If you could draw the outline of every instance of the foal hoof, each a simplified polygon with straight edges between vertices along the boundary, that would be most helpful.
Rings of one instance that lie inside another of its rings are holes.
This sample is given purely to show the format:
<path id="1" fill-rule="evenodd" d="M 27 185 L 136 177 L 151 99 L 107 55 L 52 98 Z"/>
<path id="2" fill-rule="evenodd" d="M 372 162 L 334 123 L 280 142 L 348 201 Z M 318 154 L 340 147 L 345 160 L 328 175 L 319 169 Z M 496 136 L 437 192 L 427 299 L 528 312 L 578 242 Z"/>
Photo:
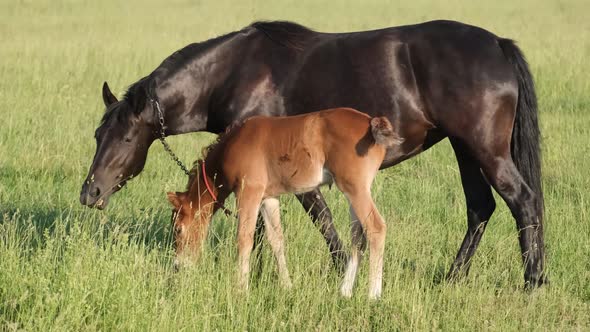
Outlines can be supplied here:
<path id="1" fill-rule="evenodd" d="M 341 288 L 340 292 L 342 297 L 347 298 L 351 298 L 352 296 L 352 289 L 347 287 L 341 287 Z"/>
<path id="2" fill-rule="evenodd" d="M 286 279 L 281 279 L 280 284 L 281 288 L 286 289 L 288 289 L 287 290 L 292 288 L 292 283 L 290 278 L 284 278 Z"/>
<path id="3" fill-rule="evenodd" d="M 377 287 L 373 289 L 370 289 L 369 292 L 369 300 L 379 300 L 381 297 L 382 292 L 381 287 Z"/>

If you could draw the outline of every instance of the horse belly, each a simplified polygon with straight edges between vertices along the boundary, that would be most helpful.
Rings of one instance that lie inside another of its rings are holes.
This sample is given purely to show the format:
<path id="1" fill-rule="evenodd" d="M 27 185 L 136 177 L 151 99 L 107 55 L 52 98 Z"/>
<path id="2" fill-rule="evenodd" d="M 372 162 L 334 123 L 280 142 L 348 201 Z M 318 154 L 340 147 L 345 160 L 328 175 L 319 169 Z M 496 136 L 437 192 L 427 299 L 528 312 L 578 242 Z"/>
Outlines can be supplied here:
<path id="1" fill-rule="evenodd" d="M 290 193 L 300 194 L 308 192 L 313 190 L 322 185 L 327 183 L 331 183 L 332 179 L 331 175 L 325 168 L 321 167 L 314 167 L 308 171 L 304 171 L 299 174 L 301 175 L 296 175 L 288 179 L 284 179 L 283 183 L 286 183 Z"/>
<path id="2" fill-rule="evenodd" d="M 286 155 L 285 153 L 275 166 L 275 171 L 269 174 L 274 174 L 274 178 L 269 179 L 269 187 L 266 193 L 270 196 L 286 193 L 293 193 L 298 194 L 311 191 L 324 184 L 332 181 L 332 177 L 330 173 L 324 169 L 323 161 L 312 161 L 308 156 Z"/>

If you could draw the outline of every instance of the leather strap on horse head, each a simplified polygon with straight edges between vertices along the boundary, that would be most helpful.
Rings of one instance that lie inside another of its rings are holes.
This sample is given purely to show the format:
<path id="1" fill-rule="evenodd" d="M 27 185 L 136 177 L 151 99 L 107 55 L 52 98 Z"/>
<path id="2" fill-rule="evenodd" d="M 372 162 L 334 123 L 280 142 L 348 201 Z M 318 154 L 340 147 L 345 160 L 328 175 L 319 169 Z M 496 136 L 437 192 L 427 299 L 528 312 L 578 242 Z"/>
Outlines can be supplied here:
<path id="1" fill-rule="evenodd" d="M 202 160 L 201 165 L 201 169 L 202 177 L 206 187 L 206 189 L 213 199 L 214 200 L 214 204 L 223 211 L 226 216 L 232 216 L 236 217 L 236 215 L 226 207 L 225 207 L 223 203 L 219 202 L 217 197 L 210 184 L 209 183 L 205 168 L 205 160 Z"/>
<path id="2" fill-rule="evenodd" d="M 164 116 L 158 99 L 156 95 L 152 93 L 148 90 L 147 95 L 150 103 L 157 117 L 158 122 L 160 125 L 158 138 L 162 144 L 165 150 L 181 169 L 187 176 L 190 176 L 190 173 L 188 169 L 182 162 L 179 158 L 172 150 L 170 146 L 165 139 L 165 131 Z M 203 159 L 202 165 L 202 169 L 203 179 L 205 183 L 207 191 L 209 192 L 218 208 L 222 209 L 226 216 L 231 216 L 238 217 L 233 213 L 221 203 L 218 200 L 214 192 L 210 186 L 208 182 L 207 177 L 205 170 L 205 162 Z"/>
<path id="3" fill-rule="evenodd" d="M 165 139 L 166 135 L 165 134 L 164 115 L 159 102 L 156 95 L 151 93 L 148 90 L 147 95 L 151 105 L 157 117 L 158 123 L 160 124 L 159 133 L 158 131 L 159 136 L 158 138 L 162 144 L 165 150 L 187 176 L 190 176 L 190 173 L 188 169 L 182 162 L 178 156 L 173 152 L 170 146 Z"/>

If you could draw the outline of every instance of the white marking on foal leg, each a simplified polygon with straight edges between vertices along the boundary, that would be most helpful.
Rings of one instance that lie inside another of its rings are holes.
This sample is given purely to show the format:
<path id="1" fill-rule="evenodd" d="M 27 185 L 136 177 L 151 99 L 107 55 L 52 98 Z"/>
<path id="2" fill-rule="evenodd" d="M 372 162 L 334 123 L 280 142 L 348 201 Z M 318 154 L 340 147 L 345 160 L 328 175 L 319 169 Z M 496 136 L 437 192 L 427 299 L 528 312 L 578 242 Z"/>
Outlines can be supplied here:
<path id="1" fill-rule="evenodd" d="M 366 238 L 365 238 L 362 226 L 351 204 L 349 211 L 351 222 L 352 248 L 351 253 L 341 288 L 341 294 L 345 297 L 351 297 L 359 265 L 366 246 Z"/>
<path id="2" fill-rule="evenodd" d="M 352 249 L 351 255 L 348 262 L 343 282 L 341 288 L 341 295 L 348 298 L 352 297 L 352 293 L 358 269 L 359 261 L 360 263 L 359 253 L 358 249 Z"/>
<path id="3" fill-rule="evenodd" d="M 369 299 L 376 299 L 381 296 L 382 286 L 382 276 L 383 262 L 384 244 L 386 232 L 386 226 L 383 219 L 377 210 L 373 202 L 369 191 L 365 191 L 350 197 L 350 201 L 356 215 L 361 217 L 355 219 L 360 220 L 370 247 L 369 266 Z M 353 241 L 358 241 L 358 237 L 355 237 L 353 231 Z M 360 250 L 364 250 L 364 245 L 362 245 Z"/>
<path id="4" fill-rule="evenodd" d="M 267 240 L 270 244 L 278 266 L 279 275 L 281 286 L 285 288 L 291 288 L 292 284 L 286 262 L 284 251 L 284 239 L 280 219 L 280 206 L 278 198 L 268 198 L 262 202 L 262 213 L 265 223 Z"/>
<path id="5" fill-rule="evenodd" d="M 371 299 L 377 299 L 381 297 L 382 290 L 383 268 L 383 244 L 384 240 L 379 239 L 380 235 L 378 235 L 376 239 L 372 239 L 372 242 L 376 242 L 374 246 L 372 243 L 370 250 L 371 250 L 370 257 L 370 274 L 369 297 Z"/>

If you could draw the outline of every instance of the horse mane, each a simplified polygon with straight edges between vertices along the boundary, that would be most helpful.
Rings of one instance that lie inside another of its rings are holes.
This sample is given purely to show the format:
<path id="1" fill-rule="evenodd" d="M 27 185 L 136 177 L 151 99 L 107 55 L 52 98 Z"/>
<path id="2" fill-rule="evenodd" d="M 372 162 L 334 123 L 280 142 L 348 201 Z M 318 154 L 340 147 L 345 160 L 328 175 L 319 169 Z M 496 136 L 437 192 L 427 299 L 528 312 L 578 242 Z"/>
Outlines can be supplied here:
<path id="1" fill-rule="evenodd" d="M 160 65 L 152 72 L 152 76 L 156 75 L 159 76 L 168 76 L 172 75 L 178 71 L 185 68 L 188 63 L 192 61 L 204 51 L 213 46 L 217 45 L 239 33 L 241 31 L 234 31 L 223 35 L 214 37 L 204 41 L 189 44 L 176 51 L 164 59 Z"/>
<path id="2" fill-rule="evenodd" d="M 119 122 L 123 120 L 128 113 L 135 112 L 137 113 L 144 109 L 147 99 L 147 92 L 153 79 L 152 79 L 151 75 L 142 78 L 129 86 L 120 102 L 114 104 L 110 107 L 108 107 L 101 120 L 100 124 L 107 122 L 111 117 L 116 116 Z"/>
<path id="3" fill-rule="evenodd" d="M 152 81 L 151 76 L 147 76 L 142 78 L 138 81 L 129 86 L 122 99 L 133 105 L 142 99 L 145 101 L 145 99 L 147 96 L 147 92 Z"/>
<path id="4" fill-rule="evenodd" d="M 301 25 L 292 22 L 284 21 L 258 21 L 238 31 L 235 31 L 200 42 L 190 44 L 178 50 L 166 58 L 154 71 L 151 76 L 156 73 L 168 76 L 185 67 L 186 64 L 191 61 L 199 54 L 203 51 L 224 41 L 249 28 L 253 28 L 261 32 L 268 38 L 274 42 L 288 48 L 296 50 L 303 50 L 309 37 L 314 31 Z"/>
<path id="5" fill-rule="evenodd" d="M 130 107 L 120 107 L 124 105 L 119 103 L 113 105 L 112 109 L 107 109 L 100 123 L 104 123 L 116 113 L 119 121 L 130 112 L 134 111 L 139 112 L 144 109 L 148 96 L 148 91 L 152 92 L 151 90 L 157 77 L 167 76 L 171 75 L 184 68 L 187 63 L 191 61 L 204 50 L 232 36 L 238 32 L 236 31 L 201 42 L 190 44 L 176 51 L 164 59 L 163 62 L 148 75 L 142 78 L 128 87 L 121 101 L 125 101 Z M 119 109 L 116 112 L 112 112 L 115 108 Z"/>
<path id="6" fill-rule="evenodd" d="M 258 21 L 251 24 L 250 26 L 265 34 L 269 39 L 278 44 L 291 49 L 300 51 L 304 49 L 309 38 L 315 31 L 299 24 L 287 21 Z"/>
<path id="7" fill-rule="evenodd" d="M 289 49 L 300 51 L 304 49 L 310 36 L 315 33 L 315 31 L 296 23 L 285 21 L 257 21 L 239 31 L 235 31 L 200 42 L 190 44 L 178 50 L 163 60 L 163 62 L 149 75 L 142 78 L 128 87 L 121 101 L 125 101 L 127 103 L 118 103 L 108 108 L 101 120 L 101 124 L 105 123 L 113 116 L 117 116 L 117 121 L 122 121 L 131 112 L 139 112 L 144 109 L 147 99 L 148 93 L 152 88 L 156 80 L 169 76 L 186 67 L 186 64 L 193 60 L 203 51 L 222 42 L 247 29 L 252 28 L 263 33 L 267 38 L 276 43 Z M 206 149 L 214 148 L 211 146 Z M 222 134 L 220 138 L 226 135 Z"/>

